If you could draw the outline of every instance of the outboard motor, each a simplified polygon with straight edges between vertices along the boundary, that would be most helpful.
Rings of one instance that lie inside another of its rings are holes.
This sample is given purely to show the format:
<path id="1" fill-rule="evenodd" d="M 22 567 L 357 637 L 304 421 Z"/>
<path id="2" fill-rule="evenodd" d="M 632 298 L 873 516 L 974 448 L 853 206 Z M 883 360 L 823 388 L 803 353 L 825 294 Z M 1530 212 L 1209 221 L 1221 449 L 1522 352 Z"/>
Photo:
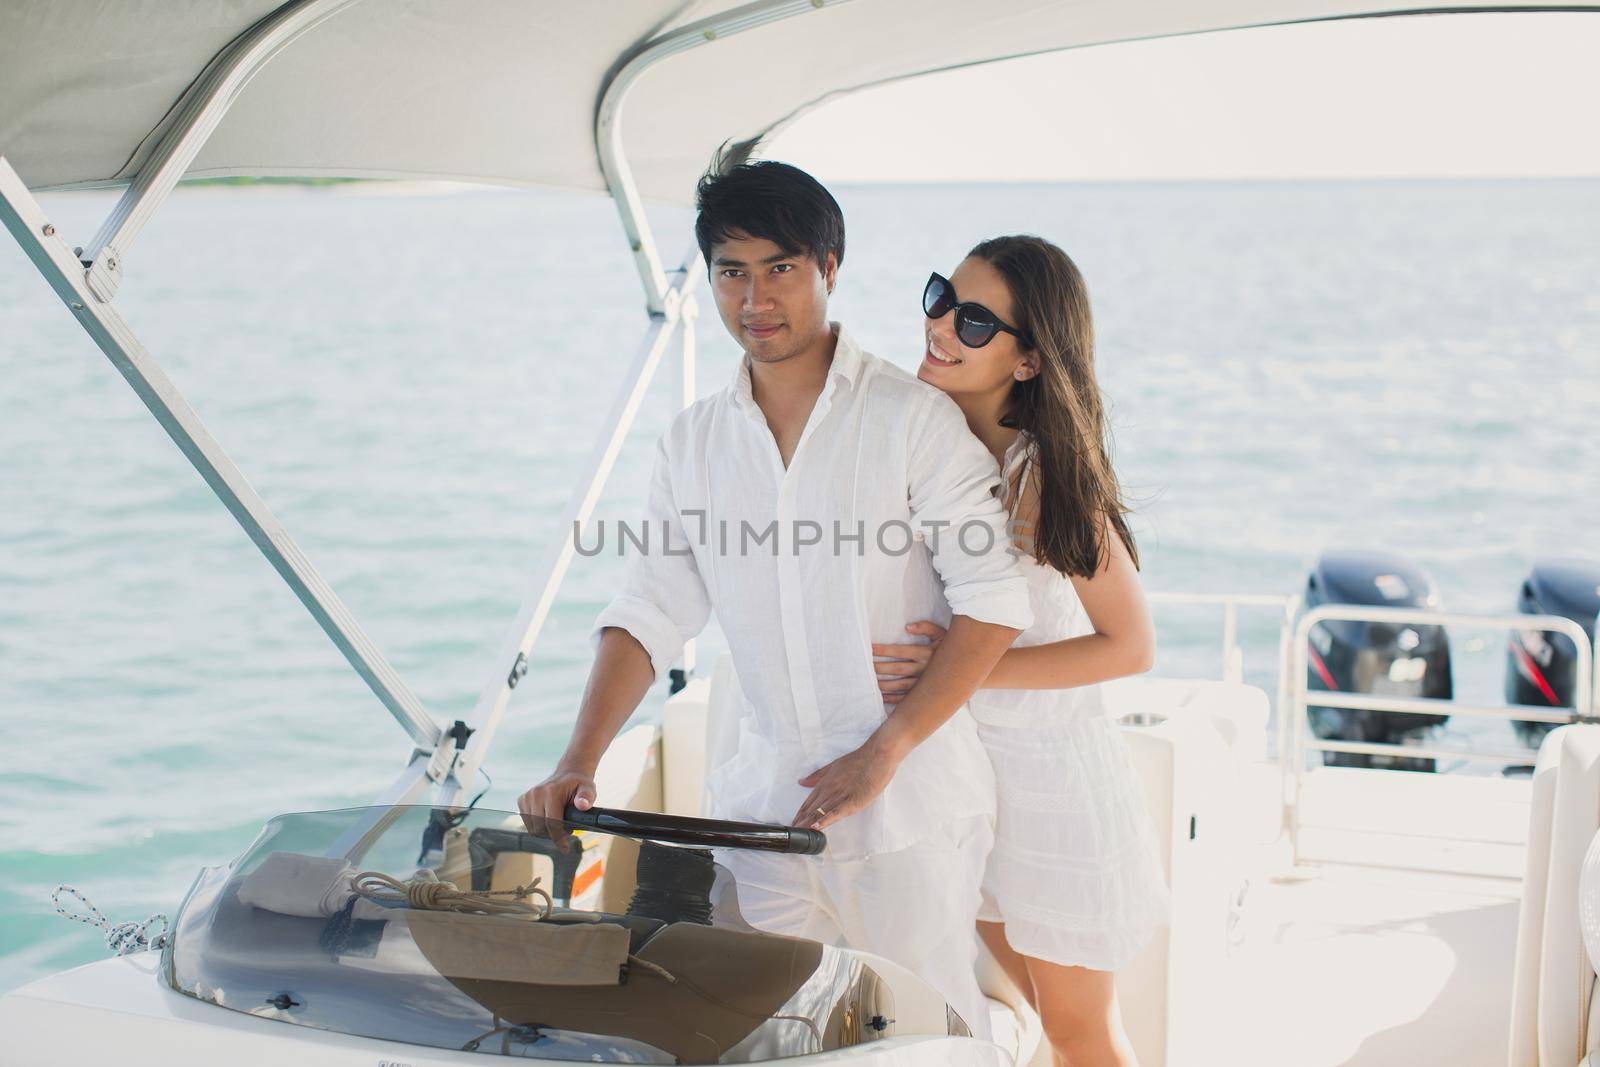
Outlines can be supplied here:
<path id="1" fill-rule="evenodd" d="M 1566 708 L 1574 707 L 1575 663 L 1577 652 L 1571 637 L 1550 631 L 1526 630 L 1510 633 L 1505 678 L 1505 695 L 1507 703 Z M 1536 561 L 1520 588 L 1517 607 L 1519 613 L 1564 616 L 1582 625 L 1592 648 L 1597 615 L 1600 611 L 1600 564 L 1578 559 L 1551 559 Z M 1513 727 L 1520 741 L 1536 749 L 1555 724 L 1514 720 Z"/>
<path id="2" fill-rule="evenodd" d="M 1450 699 L 1453 694 L 1450 654 L 1446 629 L 1436 625 L 1400 625 L 1339 620 L 1322 622 L 1309 631 L 1308 686 L 1311 690 Z M 1438 608 L 1438 595 L 1431 577 L 1413 562 L 1387 552 L 1329 551 L 1320 558 L 1308 578 L 1303 602 L 1308 609 L 1325 603 L 1425 609 Z M 1308 710 L 1313 734 L 1324 739 L 1393 744 L 1448 721 L 1448 715 L 1422 715 L 1310 706 Z M 1434 760 L 1414 757 L 1323 752 L 1326 765 L 1433 771 Z"/>

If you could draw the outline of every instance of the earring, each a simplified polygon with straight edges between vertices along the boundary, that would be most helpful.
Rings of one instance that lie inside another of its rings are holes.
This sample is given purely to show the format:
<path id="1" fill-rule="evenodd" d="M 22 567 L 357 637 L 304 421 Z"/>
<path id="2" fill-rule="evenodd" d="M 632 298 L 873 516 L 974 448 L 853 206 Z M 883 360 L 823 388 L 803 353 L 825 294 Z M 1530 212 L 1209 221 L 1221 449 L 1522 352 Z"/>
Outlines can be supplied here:
<path id="1" fill-rule="evenodd" d="M 1015 378 L 1019 381 L 1025 380 L 1025 378 L 1022 370 L 1018 369 L 1015 373 Z"/>

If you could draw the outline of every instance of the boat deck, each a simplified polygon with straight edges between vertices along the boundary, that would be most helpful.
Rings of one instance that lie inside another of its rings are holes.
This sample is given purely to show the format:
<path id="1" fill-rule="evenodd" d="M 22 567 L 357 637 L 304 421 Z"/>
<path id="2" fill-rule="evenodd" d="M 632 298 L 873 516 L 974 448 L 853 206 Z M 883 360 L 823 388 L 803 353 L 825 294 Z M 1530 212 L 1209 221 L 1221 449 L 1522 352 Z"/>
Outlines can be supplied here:
<path id="1" fill-rule="evenodd" d="M 1503 1067 L 1507 1059 L 1510 998 L 1530 785 L 1527 780 L 1322 768 L 1306 776 L 1301 866 L 1292 865 L 1287 838 L 1270 841 L 1258 833 L 1249 854 L 1251 885 L 1228 965 L 1237 1048 L 1232 1063 L 1316 1067 L 1446 1063 L 1456 1067 Z M 1274 768 L 1253 784 L 1276 801 L 1279 776 Z"/>

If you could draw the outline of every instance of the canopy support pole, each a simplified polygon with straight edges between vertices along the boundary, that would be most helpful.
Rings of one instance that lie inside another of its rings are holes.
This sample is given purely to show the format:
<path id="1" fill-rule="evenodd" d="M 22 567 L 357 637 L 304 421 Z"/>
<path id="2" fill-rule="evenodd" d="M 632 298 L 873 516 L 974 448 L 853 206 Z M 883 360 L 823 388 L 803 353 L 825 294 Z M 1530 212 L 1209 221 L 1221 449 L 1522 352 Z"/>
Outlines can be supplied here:
<path id="1" fill-rule="evenodd" d="M 102 303 L 112 300 L 121 282 L 123 261 L 135 238 L 170 194 L 249 81 L 270 60 L 302 34 L 358 0 L 300 0 L 277 9 L 224 48 L 193 83 L 179 103 L 175 119 L 92 240 L 78 257 L 87 271 L 89 292 Z"/>
<path id="2" fill-rule="evenodd" d="M 665 293 L 665 313 L 654 315 L 630 369 L 617 392 L 584 473 L 570 497 L 557 530 L 557 541 L 551 546 L 495 663 L 494 673 L 482 691 L 468 721 L 474 732 L 451 782 L 443 784 L 437 803 L 441 806 L 452 806 L 484 761 L 514 689 L 526 673 L 532 649 L 553 606 L 562 581 L 572 561 L 582 530 L 587 526 L 656 371 L 673 340 L 687 324 L 691 329 L 695 313 L 694 286 L 703 272 L 696 247 L 686 255 L 685 268 Z"/>
<path id="3" fill-rule="evenodd" d="M 679 359 L 676 364 L 677 377 L 675 402 L 677 411 L 686 408 L 697 400 L 697 386 L 696 329 L 698 317 L 698 302 L 691 296 L 683 302 L 681 313 L 683 321 L 680 333 Z M 686 644 L 681 655 L 682 666 L 685 678 L 693 674 L 696 667 L 696 639 L 691 638 Z"/>
<path id="4" fill-rule="evenodd" d="M 0 155 L 0 220 L 48 283 L 124 378 L 369 687 L 419 747 L 435 754 L 434 766 L 450 759 L 450 745 L 441 746 L 443 731 L 410 691 L 258 495 L 114 308 L 92 295 L 82 265 L 7 160 Z"/>

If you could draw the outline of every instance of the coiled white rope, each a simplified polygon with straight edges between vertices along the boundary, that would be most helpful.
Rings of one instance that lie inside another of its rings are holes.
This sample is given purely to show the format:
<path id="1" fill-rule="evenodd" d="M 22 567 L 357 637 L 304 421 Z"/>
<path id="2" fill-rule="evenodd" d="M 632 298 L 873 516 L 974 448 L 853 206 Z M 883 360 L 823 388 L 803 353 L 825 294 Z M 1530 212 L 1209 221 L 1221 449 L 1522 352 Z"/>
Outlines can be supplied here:
<path id="1" fill-rule="evenodd" d="M 535 877 L 531 883 L 507 890 L 463 892 L 450 883 L 440 882 L 431 870 L 423 869 L 413 879 L 403 882 L 377 871 L 362 872 L 354 877 L 352 887 L 357 896 L 388 904 L 407 904 L 410 908 L 418 909 L 495 914 L 534 914 L 541 920 L 549 916 L 553 906 L 552 896 L 540 886 L 541 878 Z M 542 909 L 524 901 L 535 895 L 543 899 Z"/>
<path id="2" fill-rule="evenodd" d="M 129 921 L 114 924 L 78 890 L 70 885 L 62 884 L 52 893 L 52 903 L 57 915 L 101 929 L 104 933 L 106 944 L 117 957 L 149 949 L 159 950 L 165 947 L 170 935 L 170 923 L 166 914 L 156 913 L 142 922 Z M 76 898 L 86 910 L 86 914 L 70 911 L 60 903 L 64 893 Z M 151 937 L 150 927 L 158 921 L 162 924 L 160 932 Z"/>

